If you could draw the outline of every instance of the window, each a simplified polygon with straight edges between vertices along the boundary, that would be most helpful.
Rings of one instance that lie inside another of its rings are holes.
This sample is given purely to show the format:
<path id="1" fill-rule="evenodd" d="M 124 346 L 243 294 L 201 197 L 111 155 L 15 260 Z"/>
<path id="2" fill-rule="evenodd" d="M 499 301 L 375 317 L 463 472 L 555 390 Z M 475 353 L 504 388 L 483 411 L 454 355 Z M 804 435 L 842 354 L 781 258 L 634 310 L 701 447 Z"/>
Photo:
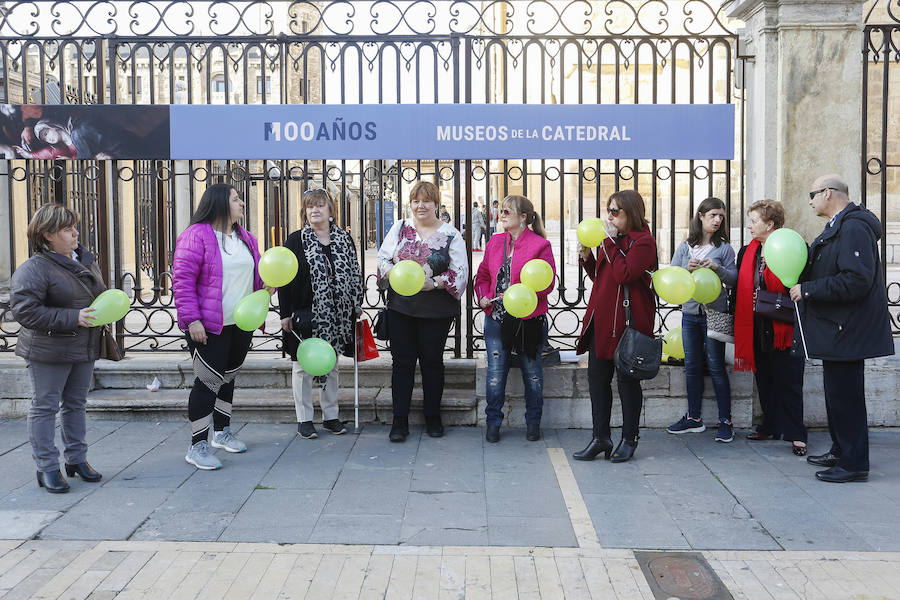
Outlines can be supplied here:
<path id="1" fill-rule="evenodd" d="M 257 82 L 257 93 L 261 95 L 264 93 L 267 95 L 271 95 L 271 77 L 267 76 L 263 78 L 262 76 L 257 76 L 256 80 Z M 263 79 L 265 82 L 265 88 L 263 91 Z"/>
<path id="2" fill-rule="evenodd" d="M 129 94 L 137 98 L 141 97 L 142 93 L 142 80 L 141 76 L 128 76 L 128 84 Z"/>
<path id="3" fill-rule="evenodd" d="M 230 91 L 231 87 L 230 82 L 227 86 L 227 90 L 226 89 L 226 83 L 224 75 L 215 75 L 212 80 L 212 91 L 215 93 L 224 93 L 227 91 Z"/>

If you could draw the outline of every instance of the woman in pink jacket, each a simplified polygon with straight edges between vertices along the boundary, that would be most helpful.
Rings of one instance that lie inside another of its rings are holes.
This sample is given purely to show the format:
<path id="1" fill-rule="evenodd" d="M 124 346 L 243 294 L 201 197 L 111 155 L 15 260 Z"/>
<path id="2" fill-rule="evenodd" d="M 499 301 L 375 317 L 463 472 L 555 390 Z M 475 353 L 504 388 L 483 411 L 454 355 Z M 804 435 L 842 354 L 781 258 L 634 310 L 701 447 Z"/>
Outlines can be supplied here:
<path id="1" fill-rule="evenodd" d="M 548 327 L 546 316 L 548 309 L 547 296 L 555 286 L 555 261 L 539 215 L 535 212 L 532 202 L 524 196 L 507 196 L 500 204 L 499 223 L 506 231 L 491 237 L 486 246 L 484 256 L 476 275 L 474 285 L 478 303 L 485 310 L 484 333 L 487 355 L 486 410 L 486 442 L 498 443 L 511 352 L 515 351 L 519 357 L 525 394 L 527 438 L 530 442 L 539 440 L 543 400 L 542 350 L 546 342 Z M 548 288 L 537 293 L 538 303 L 534 312 L 523 320 L 508 315 L 503 306 L 502 297 L 508 286 L 519 283 L 522 266 L 532 259 L 541 259 L 547 262 L 554 271 L 554 281 Z"/>
<path id="2" fill-rule="evenodd" d="M 173 290 L 179 328 L 186 332 L 188 347 L 192 354 L 195 378 L 189 398 L 188 414 L 191 425 L 192 441 L 185 460 L 200 469 L 211 470 L 221 468 L 221 462 L 211 454 L 209 446 L 236 453 L 245 452 L 248 447 L 229 430 L 235 377 L 243 363 L 251 343 L 252 334 L 235 326 L 234 309 L 240 300 L 252 292 L 264 288 L 256 267 L 260 257 L 256 238 L 238 224 L 244 213 L 244 202 L 233 186 L 219 182 L 207 188 L 192 219 L 192 223 L 177 239 L 173 265 Z M 214 429 L 212 440 L 208 441 L 211 422 Z"/>

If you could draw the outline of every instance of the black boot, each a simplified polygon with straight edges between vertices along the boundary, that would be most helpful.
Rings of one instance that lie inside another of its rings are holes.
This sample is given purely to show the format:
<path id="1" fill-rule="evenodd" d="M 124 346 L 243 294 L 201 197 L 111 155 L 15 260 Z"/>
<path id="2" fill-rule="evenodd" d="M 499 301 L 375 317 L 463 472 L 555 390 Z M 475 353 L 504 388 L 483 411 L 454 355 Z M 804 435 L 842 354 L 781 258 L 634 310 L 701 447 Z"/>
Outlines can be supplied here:
<path id="1" fill-rule="evenodd" d="M 82 463 L 74 464 L 66 464 L 65 469 L 66 473 L 70 478 L 76 475 L 80 476 L 83 481 L 90 482 L 99 482 L 103 476 L 100 473 L 93 469 L 87 461 Z"/>
<path id="2" fill-rule="evenodd" d="M 541 432 L 539 424 L 531 424 L 527 425 L 526 434 L 526 439 L 529 441 L 536 441 L 540 440 L 541 436 Z"/>
<path id="3" fill-rule="evenodd" d="M 47 472 L 37 472 L 37 481 L 40 487 L 44 488 L 50 493 L 69 493 L 70 487 L 60 471 L 58 470 Z"/>
<path id="4" fill-rule="evenodd" d="M 610 461 L 614 463 L 625 462 L 629 460 L 633 457 L 635 450 L 638 445 L 638 439 L 637 435 L 633 440 L 621 440 L 616 449 L 611 456 Z"/>
<path id="5" fill-rule="evenodd" d="M 495 443 L 499 442 L 500 436 L 500 425 L 487 425 L 485 437 L 486 441 L 490 443 Z"/>
<path id="6" fill-rule="evenodd" d="M 440 414 L 435 415 L 425 415 L 426 429 L 427 435 L 434 438 L 438 438 L 444 436 L 444 429 L 442 423 Z"/>
<path id="7" fill-rule="evenodd" d="M 589 461 L 594 459 L 603 452 L 605 460 L 609 460 L 613 447 L 612 442 L 610 438 L 600 438 L 594 437 L 583 450 L 573 453 L 573 459 Z"/>
<path id="8" fill-rule="evenodd" d="M 390 442 L 404 442 L 407 438 L 409 434 L 408 417 L 406 416 L 394 416 L 392 426 L 389 435 Z"/>

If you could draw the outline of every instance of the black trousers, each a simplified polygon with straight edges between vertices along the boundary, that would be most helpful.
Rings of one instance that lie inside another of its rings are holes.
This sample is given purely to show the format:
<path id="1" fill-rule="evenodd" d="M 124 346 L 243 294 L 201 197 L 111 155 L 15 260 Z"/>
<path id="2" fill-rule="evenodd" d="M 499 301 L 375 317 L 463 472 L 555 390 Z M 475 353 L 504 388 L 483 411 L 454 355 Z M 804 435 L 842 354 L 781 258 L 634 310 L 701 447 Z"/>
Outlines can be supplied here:
<path id="1" fill-rule="evenodd" d="M 633 440 L 638 437 L 639 423 L 643 400 L 640 381 L 616 370 L 613 360 L 597 358 L 595 350 L 593 332 L 589 331 L 586 335 L 590 335 L 588 370 L 589 393 L 591 397 L 593 436 L 597 438 L 611 438 L 610 426 L 612 399 L 611 381 L 615 373 L 623 414 L 622 439 Z"/>
<path id="2" fill-rule="evenodd" d="M 838 466 L 853 471 L 869 471 L 869 455 L 867 414 L 865 400 L 864 361 L 843 362 L 823 360 L 824 387 L 826 407 L 829 429 L 832 441 L 831 453 L 839 457 Z"/>
<path id="3" fill-rule="evenodd" d="M 423 411 L 426 416 L 439 415 L 444 382 L 444 371 L 443 352 L 453 317 L 441 318 L 425 318 L 409 316 L 392 310 L 388 310 L 390 346 L 392 357 L 392 391 L 393 415 L 401 417 L 409 415 L 415 376 L 416 362 L 420 365 L 423 396 Z"/>
<path id="4" fill-rule="evenodd" d="M 778 437 L 783 436 L 783 440 L 807 442 L 807 430 L 804 424 L 803 397 L 803 382 L 805 363 L 803 356 L 794 356 L 788 350 L 756 351 L 755 358 L 757 370 L 755 374 L 759 399 L 763 414 L 763 421 L 757 428 L 757 432 Z"/>
<path id="5" fill-rule="evenodd" d="M 191 425 L 192 444 L 207 440 L 210 420 L 217 432 L 230 425 L 235 378 L 248 352 L 252 339 L 252 333 L 244 331 L 234 325 L 224 326 L 220 334 L 207 333 L 207 344 L 196 344 L 187 334 L 188 346 L 192 354 L 195 379 L 189 398 L 188 414 Z"/>

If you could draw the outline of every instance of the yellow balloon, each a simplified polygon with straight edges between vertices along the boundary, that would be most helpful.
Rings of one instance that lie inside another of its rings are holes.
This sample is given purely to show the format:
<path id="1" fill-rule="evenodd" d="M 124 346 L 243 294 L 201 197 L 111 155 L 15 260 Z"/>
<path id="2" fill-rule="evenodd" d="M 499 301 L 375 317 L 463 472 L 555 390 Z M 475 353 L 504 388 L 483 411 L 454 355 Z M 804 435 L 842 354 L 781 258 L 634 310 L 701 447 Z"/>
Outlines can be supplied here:
<path id="1" fill-rule="evenodd" d="M 605 226 L 602 219 L 598 218 L 586 218 L 577 226 L 577 237 L 582 246 L 587 247 L 596 247 L 603 243 L 606 236 Z"/>
<path id="2" fill-rule="evenodd" d="M 663 338 L 663 352 L 676 359 L 684 359 L 684 352 L 682 336 L 682 328 L 679 326 L 668 331 Z"/>
<path id="3" fill-rule="evenodd" d="M 411 296 L 421 291 L 425 280 L 425 274 L 422 266 L 412 260 L 402 260 L 393 267 L 389 273 L 389 280 L 391 288 L 397 293 L 403 296 Z"/>
<path id="4" fill-rule="evenodd" d="M 544 291 L 552 284 L 554 275 L 551 267 L 548 262 L 541 259 L 533 259 L 525 263 L 520 273 L 520 281 L 536 292 Z"/>
<path id="5" fill-rule="evenodd" d="M 126 315 L 130 307 L 130 299 L 123 291 L 116 289 L 108 289 L 97 296 L 91 305 L 95 310 L 92 316 L 92 326 L 99 326 L 108 324 L 119 320 Z"/>
<path id="6" fill-rule="evenodd" d="M 693 299 L 702 304 L 710 303 L 716 300 L 722 292 L 722 284 L 720 279 L 714 271 L 708 268 L 700 268 L 693 271 L 691 275 L 695 285 Z"/>
<path id="7" fill-rule="evenodd" d="M 258 290 L 242 298 L 235 307 L 233 316 L 236 324 L 239 328 L 245 331 L 254 331 L 263 325 L 268 314 L 270 299 L 270 295 L 268 291 L 264 290 Z"/>
<path id="8" fill-rule="evenodd" d="M 653 286 L 658 296 L 669 303 L 679 305 L 684 303 L 691 299 L 694 293 L 695 284 L 690 272 L 681 267 L 675 266 L 669 266 L 656 270 L 652 276 Z"/>
<path id="9" fill-rule="evenodd" d="M 260 277 L 267 286 L 276 287 L 281 287 L 286 285 L 294 279 L 298 270 L 298 261 L 296 255 L 290 250 L 282 246 L 278 246 L 269 249 L 264 253 L 259 262 L 258 269 Z"/>
<path id="10" fill-rule="evenodd" d="M 523 318 L 527 317 L 533 313 L 537 306 L 538 299 L 536 293 L 533 289 L 522 283 L 518 283 L 510 286 L 505 292 L 502 299 L 505 310 L 511 315 L 518 318 Z"/>

